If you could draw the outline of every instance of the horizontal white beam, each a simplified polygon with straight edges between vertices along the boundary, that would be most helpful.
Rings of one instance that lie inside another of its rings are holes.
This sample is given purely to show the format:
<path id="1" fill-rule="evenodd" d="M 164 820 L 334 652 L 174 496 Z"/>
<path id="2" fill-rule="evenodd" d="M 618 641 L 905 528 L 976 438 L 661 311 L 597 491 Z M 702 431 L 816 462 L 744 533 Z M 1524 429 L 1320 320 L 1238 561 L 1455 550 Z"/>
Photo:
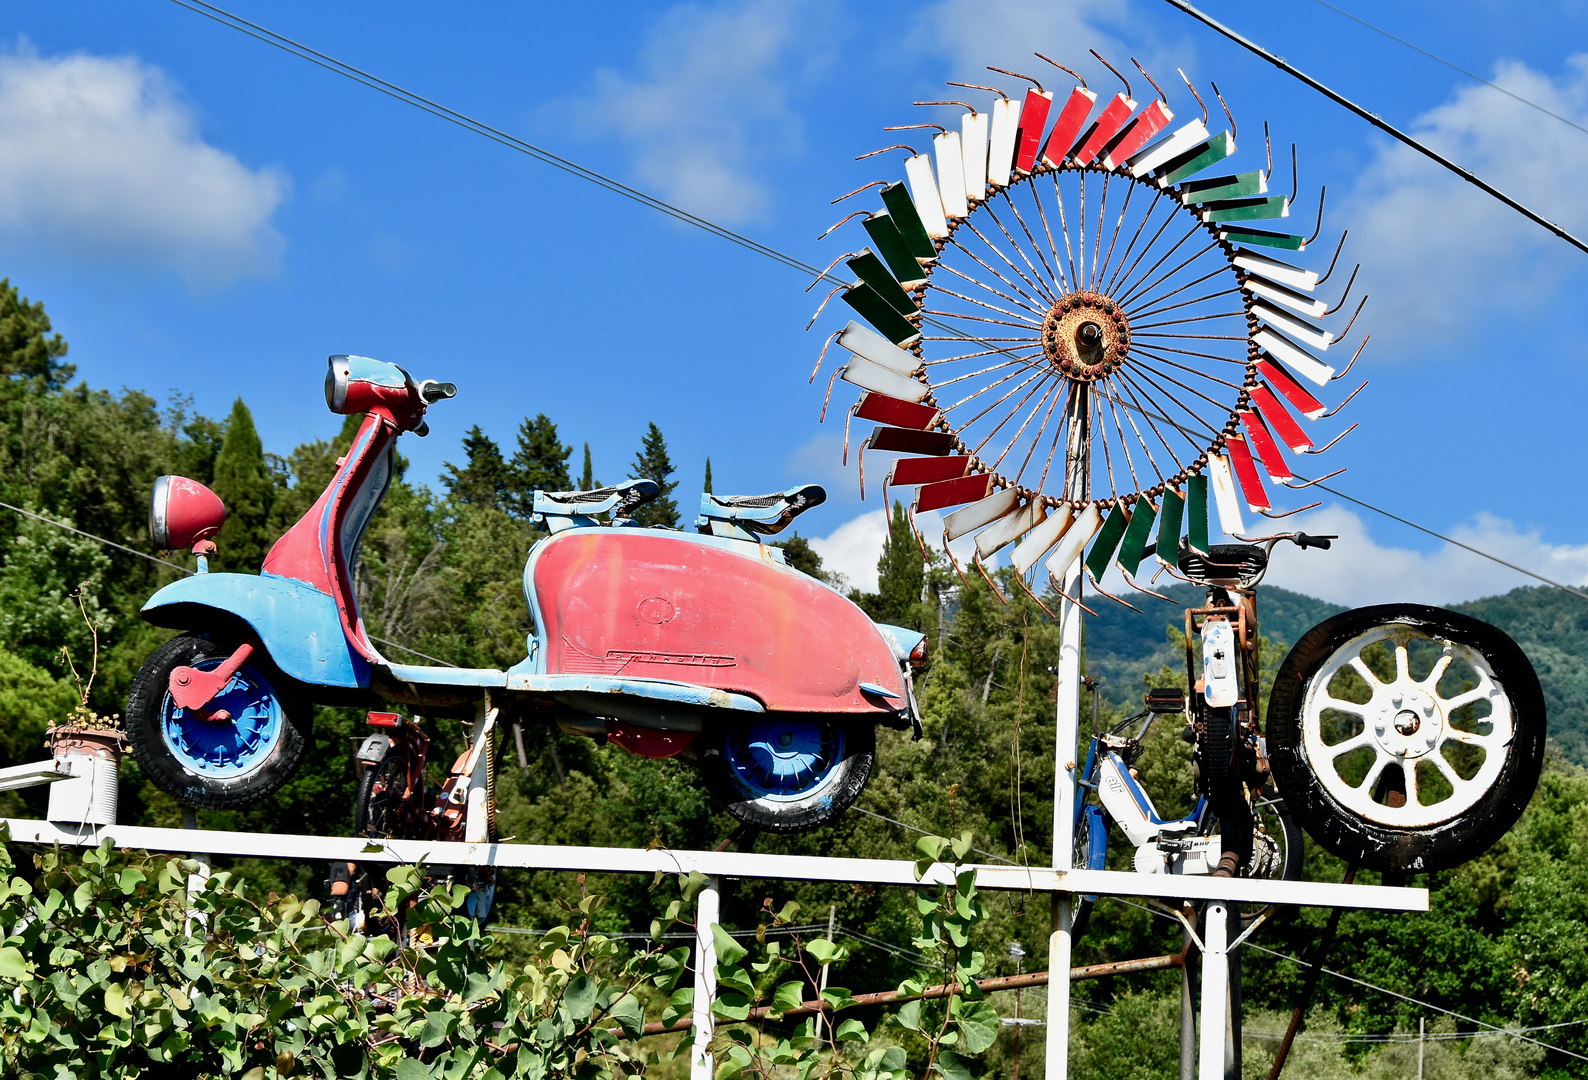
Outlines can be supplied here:
<path id="1" fill-rule="evenodd" d="M 487 865 L 508 868 L 651 874 L 700 872 L 707 875 L 754 879 L 853 882 L 902 886 L 917 885 L 912 861 L 679 850 L 537 845 L 510 843 L 480 844 L 297 835 L 110 825 L 97 827 L 19 819 L 1 819 L 17 842 L 92 846 L 108 838 L 121 847 L 156 851 L 302 860 Z M 1153 897 L 1174 900 L 1218 899 L 1251 904 L 1283 904 L 1404 911 L 1428 911 L 1427 889 L 1084 870 L 1058 871 L 1053 869 L 977 864 L 977 886 L 989 889 Z M 927 882 L 947 882 L 950 868 L 940 864 L 927 873 Z"/>
<path id="2" fill-rule="evenodd" d="M 25 788 L 69 778 L 75 775 L 67 759 L 52 759 L 14 766 L 0 770 L 0 792 Z"/>

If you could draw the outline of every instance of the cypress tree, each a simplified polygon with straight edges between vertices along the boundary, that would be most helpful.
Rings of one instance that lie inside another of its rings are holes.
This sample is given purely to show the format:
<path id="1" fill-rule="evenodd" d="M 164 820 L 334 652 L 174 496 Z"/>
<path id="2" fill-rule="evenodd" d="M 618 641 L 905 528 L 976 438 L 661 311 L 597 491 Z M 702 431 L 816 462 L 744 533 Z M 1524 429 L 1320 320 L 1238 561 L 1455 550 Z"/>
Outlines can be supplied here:
<path id="1" fill-rule="evenodd" d="M 678 482 L 667 480 L 676 470 L 670 459 L 662 432 L 653 421 L 648 427 L 630 474 L 631 478 L 654 480 L 661 489 L 657 498 L 639 509 L 633 517 L 642 525 L 678 528 L 679 522 L 678 508 L 671 496 Z"/>
<path id="2" fill-rule="evenodd" d="M 542 413 L 522 421 L 518 433 L 518 447 L 507 467 L 506 509 L 523 517 L 528 517 L 532 509 L 534 490 L 557 492 L 570 490 L 573 486 L 567 463 L 573 448 L 560 442 L 556 425 Z"/>
<path id="3" fill-rule="evenodd" d="M 925 562 L 902 505 L 895 501 L 889 533 L 877 565 L 879 578 L 875 617 L 881 621 L 910 625 L 915 608 L 920 602 L 925 572 Z"/>
<path id="4" fill-rule="evenodd" d="M 592 460 L 588 442 L 584 442 L 583 447 L 583 466 L 580 485 L 580 490 L 587 491 L 595 490 L 599 485 L 594 479 L 593 475 Z"/>
<path id="5" fill-rule="evenodd" d="M 450 463 L 445 463 L 442 481 L 451 497 L 458 502 L 479 506 L 500 507 L 507 480 L 507 465 L 497 444 L 482 432 L 476 424 L 469 431 L 462 442 L 468 464 L 461 469 Z"/>
<path id="6" fill-rule="evenodd" d="M 240 397 L 234 403 L 214 466 L 214 489 L 227 506 L 227 520 L 216 541 L 219 550 L 218 559 L 222 566 L 230 570 L 258 571 L 273 540 L 266 526 L 275 494 L 273 477 L 266 463 L 261 441 L 247 406 Z"/>
<path id="7" fill-rule="evenodd" d="M 712 472 L 709 454 L 706 459 L 703 491 L 707 494 L 713 494 L 713 489 Z"/>

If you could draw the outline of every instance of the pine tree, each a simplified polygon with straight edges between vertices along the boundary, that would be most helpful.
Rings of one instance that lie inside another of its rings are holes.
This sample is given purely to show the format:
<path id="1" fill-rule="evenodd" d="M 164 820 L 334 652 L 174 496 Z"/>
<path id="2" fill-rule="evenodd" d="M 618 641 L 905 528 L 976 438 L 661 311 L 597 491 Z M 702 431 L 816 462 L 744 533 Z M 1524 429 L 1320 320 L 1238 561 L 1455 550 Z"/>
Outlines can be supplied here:
<path id="1" fill-rule="evenodd" d="M 534 490 L 559 492 L 570 490 L 573 486 L 567 463 L 573 448 L 560 442 L 556 425 L 542 413 L 522 421 L 518 433 L 518 447 L 508 465 L 505 508 L 521 517 L 528 517 L 532 510 Z"/>
<path id="2" fill-rule="evenodd" d="M 591 454 L 588 442 L 583 444 L 583 466 L 579 490 L 586 491 L 594 490 L 600 486 L 594 479 Z"/>
<path id="3" fill-rule="evenodd" d="M 652 479 L 660 486 L 657 498 L 639 509 L 633 518 L 642 525 L 679 528 L 679 510 L 671 495 L 678 483 L 667 479 L 676 471 L 669 457 L 663 434 L 657 425 L 652 421 L 643 437 L 641 450 L 637 453 L 630 475 L 633 479 Z"/>
<path id="4" fill-rule="evenodd" d="M 0 279 L 0 377 L 35 381 L 41 388 L 54 391 L 63 388 L 75 371 L 75 366 L 58 362 L 68 351 L 67 343 L 59 333 L 50 337 L 51 323 L 42 302 L 29 303 L 7 279 Z"/>
<path id="5" fill-rule="evenodd" d="M 879 581 L 874 616 L 880 621 L 909 625 L 916 607 L 920 603 L 925 571 L 925 562 L 902 505 L 895 501 L 889 534 L 878 562 Z"/>
<path id="6" fill-rule="evenodd" d="M 707 456 L 705 464 L 705 471 L 703 489 L 704 493 L 709 494 L 713 494 L 713 487 L 711 463 L 709 456 Z"/>
<path id="7" fill-rule="evenodd" d="M 454 501 L 479 506 L 500 507 L 508 479 L 508 467 L 497 444 L 475 424 L 462 441 L 468 464 L 461 468 L 445 462 L 442 482 Z"/>
<path id="8" fill-rule="evenodd" d="M 249 571 L 261 566 L 272 542 L 267 526 L 275 491 L 274 479 L 265 459 L 261 441 L 247 406 L 240 397 L 234 403 L 214 468 L 214 488 L 227 507 L 226 522 L 216 540 L 219 551 L 218 560 L 226 569 Z"/>

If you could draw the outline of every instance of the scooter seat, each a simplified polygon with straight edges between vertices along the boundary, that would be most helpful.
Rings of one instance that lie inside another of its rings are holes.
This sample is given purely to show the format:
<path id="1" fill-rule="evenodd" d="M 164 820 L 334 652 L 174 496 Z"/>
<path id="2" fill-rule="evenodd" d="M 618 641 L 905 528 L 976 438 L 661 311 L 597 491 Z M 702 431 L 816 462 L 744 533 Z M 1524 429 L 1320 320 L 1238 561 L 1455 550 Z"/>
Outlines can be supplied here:
<path id="1" fill-rule="evenodd" d="M 617 485 L 589 491 L 555 492 L 535 491 L 532 506 L 533 521 L 537 524 L 548 524 L 547 518 L 572 519 L 563 524 L 592 525 L 597 524 L 596 515 L 610 512 L 614 518 L 629 517 L 634 510 L 655 498 L 660 490 L 656 482 L 648 479 L 636 479 Z"/>
<path id="2" fill-rule="evenodd" d="M 699 532 L 714 532 L 713 523 L 728 524 L 760 535 L 774 535 L 781 531 L 801 513 L 824 502 L 827 494 L 820 485 L 813 484 L 764 495 L 724 496 L 702 493 L 700 514 L 695 523 Z"/>

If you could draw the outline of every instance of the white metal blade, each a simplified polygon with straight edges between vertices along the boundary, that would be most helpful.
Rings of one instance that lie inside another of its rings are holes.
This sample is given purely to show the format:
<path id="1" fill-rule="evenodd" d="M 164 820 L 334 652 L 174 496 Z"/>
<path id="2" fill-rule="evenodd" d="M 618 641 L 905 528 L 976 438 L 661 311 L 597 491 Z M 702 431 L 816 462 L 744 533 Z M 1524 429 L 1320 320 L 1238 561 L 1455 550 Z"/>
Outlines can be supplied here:
<path id="1" fill-rule="evenodd" d="M 1231 536 L 1245 535 L 1245 530 L 1233 475 L 1227 457 L 1215 454 L 1209 456 L 1208 469 L 1221 527 L 1225 533 Z"/>
<path id="2" fill-rule="evenodd" d="M 1324 351 L 1328 348 L 1334 336 L 1331 332 L 1293 317 L 1266 304 L 1257 303 L 1252 306 L 1253 313 L 1275 328 L 1298 340 Z"/>
<path id="3" fill-rule="evenodd" d="M 1058 541 L 1072 520 L 1072 510 L 1067 506 L 1061 506 L 1051 514 L 1019 543 L 1010 555 L 1010 563 L 1022 576 Z"/>
<path id="4" fill-rule="evenodd" d="M 1245 248 L 1237 248 L 1233 263 L 1238 267 L 1263 276 L 1291 288 L 1311 293 L 1318 283 L 1318 275 Z"/>
<path id="5" fill-rule="evenodd" d="M 951 131 L 936 135 L 933 140 L 936 153 L 942 206 L 947 217 L 961 219 L 969 215 L 969 207 L 965 192 L 964 163 L 960 133 Z"/>
<path id="6" fill-rule="evenodd" d="M 1045 516 L 1045 511 L 1039 501 L 1031 501 L 992 523 L 976 537 L 977 552 L 985 559 L 1041 522 Z"/>
<path id="7" fill-rule="evenodd" d="M 956 510 L 945 516 L 944 521 L 946 538 L 952 541 L 988 524 L 1013 510 L 1018 498 L 1017 490 L 1012 486 L 998 491 L 983 499 Z"/>
<path id="8" fill-rule="evenodd" d="M 948 231 L 941 194 L 933 174 L 930 157 L 925 154 L 918 154 L 908 159 L 905 164 L 906 176 L 915 207 L 929 236 L 935 239 L 947 237 Z"/>
<path id="9" fill-rule="evenodd" d="M 1140 177 L 1201 142 L 1209 136 L 1203 121 L 1197 119 L 1180 128 L 1134 155 L 1125 164 L 1133 177 Z"/>
<path id="10" fill-rule="evenodd" d="M 848 350 L 884 367 L 903 375 L 909 375 L 922 365 L 920 359 L 864 325 L 851 320 L 839 335 L 838 343 Z"/>
<path id="11" fill-rule="evenodd" d="M 1244 287 L 1253 294 L 1296 311 L 1300 314 L 1321 319 L 1327 311 L 1327 306 L 1323 300 L 1309 297 L 1279 284 L 1254 276 L 1248 276 Z"/>
<path id="12" fill-rule="evenodd" d="M 1011 177 L 1019 117 L 1023 102 L 1015 99 L 1001 98 L 993 103 L 989 141 L 988 181 L 996 187 L 1008 187 Z"/>
<path id="13" fill-rule="evenodd" d="M 1085 546 L 1102 526 L 1102 516 L 1095 505 L 1088 504 L 1048 557 L 1044 565 L 1056 580 L 1063 582 L 1070 567 L 1081 554 Z"/>
<path id="14" fill-rule="evenodd" d="M 925 384 L 869 361 L 856 354 L 841 372 L 841 378 L 854 385 L 892 397 L 918 403 L 929 393 L 930 388 Z"/>
<path id="15" fill-rule="evenodd" d="M 1253 335 L 1253 342 L 1274 358 L 1280 361 L 1297 374 L 1321 386 L 1326 384 L 1334 376 L 1334 369 L 1269 328 L 1262 328 Z"/>
<path id="16" fill-rule="evenodd" d="M 961 129 L 962 133 L 963 172 L 966 199 L 973 204 L 984 199 L 986 192 L 988 156 L 988 127 L 989 117 L 986 112 L 964 113 Z"/>

